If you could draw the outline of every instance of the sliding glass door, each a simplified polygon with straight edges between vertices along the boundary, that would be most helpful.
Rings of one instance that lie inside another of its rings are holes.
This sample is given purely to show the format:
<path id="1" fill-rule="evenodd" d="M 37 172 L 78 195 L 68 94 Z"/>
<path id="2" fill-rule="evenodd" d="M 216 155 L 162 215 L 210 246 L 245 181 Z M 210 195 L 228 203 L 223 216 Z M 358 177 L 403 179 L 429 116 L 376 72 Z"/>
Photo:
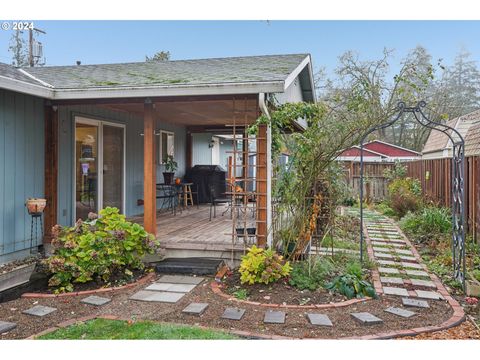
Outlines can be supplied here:
<path id="1" fill-rule="evenodd" d="M 75 204 L 74 220 L 87 218 L 89 212 L 97 212 L 101 209 L 108 206 L 114 206 L 124 212 L 124 202 L 125 142 L 125 126 L 100 121 L 77 117 L 75 123 L 75 152 L 74 156 L 75 170 L 75 178 L 74 182 L 75 194 L 74 198 Z"/>

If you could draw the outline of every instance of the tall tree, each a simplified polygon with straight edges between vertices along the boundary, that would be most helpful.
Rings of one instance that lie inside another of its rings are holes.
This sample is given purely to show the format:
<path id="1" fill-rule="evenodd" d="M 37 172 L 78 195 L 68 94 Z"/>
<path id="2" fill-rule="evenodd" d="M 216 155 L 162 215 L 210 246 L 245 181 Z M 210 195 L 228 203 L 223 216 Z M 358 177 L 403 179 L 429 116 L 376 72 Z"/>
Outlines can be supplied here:
<path id="1" fill-rule="evenodd" d="M 169 61 L 171 57 L 171 55 L 169 51 L 160 51 L 151 56 L 152 57 L 147 56 L 146 55 L 145 60 L 146 62 L 159 61 Z"/>
<path id="2" fill-rule="evenodd" d="M 26 41 L 23 37 L 23 31 L 17 29 L 11 36 L 10 42 L 8 50 L 12 53 L 12 65 L 19 67 L 28 65 L 28 53 Z"/>

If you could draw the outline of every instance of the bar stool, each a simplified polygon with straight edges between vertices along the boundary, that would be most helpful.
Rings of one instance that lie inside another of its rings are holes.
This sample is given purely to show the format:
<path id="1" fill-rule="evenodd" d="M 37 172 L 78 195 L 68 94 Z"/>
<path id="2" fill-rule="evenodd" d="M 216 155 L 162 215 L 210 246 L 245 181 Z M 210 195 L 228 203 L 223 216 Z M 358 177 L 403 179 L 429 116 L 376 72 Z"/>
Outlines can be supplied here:
<path id="1" fill-rule="evenodd" d="M 190 202 L 190 205 L 194 205 L 193 199 L 193 195 L 191 185 L 192 187 L 193 183 L 185 183 L 184 186 L 184 195 L 183 193 L 184 199 L 184 205 L 186 208 L 189 204 L 188 203 Z"/>

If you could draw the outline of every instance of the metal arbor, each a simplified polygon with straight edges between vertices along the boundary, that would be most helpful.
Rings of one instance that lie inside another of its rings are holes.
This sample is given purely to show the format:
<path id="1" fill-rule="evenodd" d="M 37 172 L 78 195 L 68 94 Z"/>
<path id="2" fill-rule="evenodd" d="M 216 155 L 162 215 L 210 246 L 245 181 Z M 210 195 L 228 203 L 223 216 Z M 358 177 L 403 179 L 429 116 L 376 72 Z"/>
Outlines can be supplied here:
<path id="1" fill-rule="evenodd" d="M 452 237 L 452 252 L 454 277 L 462 283 L 463 289 L 465 289 L 465 212 L 464 208 L 465 204 L 464 179 L 464 140 L 460 133 L 455 129 L 447 125 L 429 120 L 422 110 L 426 106 L 426 102 L 420 101 L 415 107 L 407 107 L 403 101 L 398 103 L 396 116 L 390 121 L 370 128 L 361 139 L 360 176 L 360 258 L 363 263 L 363 246 L 364 242 L 363 221 L 363 206 L 364 164 L 363 160 L 364 142 L 368 135 L 378 130 L 386 128 L 392 125 L 401 118 L 404 113 L 411 113 L 419 124 L 425 127 L 442 132 L 449 138 L 452 143 L 453 148 L 452 155 L 451 178 L 451 194 L 452 226 L 453 230 Z"/>

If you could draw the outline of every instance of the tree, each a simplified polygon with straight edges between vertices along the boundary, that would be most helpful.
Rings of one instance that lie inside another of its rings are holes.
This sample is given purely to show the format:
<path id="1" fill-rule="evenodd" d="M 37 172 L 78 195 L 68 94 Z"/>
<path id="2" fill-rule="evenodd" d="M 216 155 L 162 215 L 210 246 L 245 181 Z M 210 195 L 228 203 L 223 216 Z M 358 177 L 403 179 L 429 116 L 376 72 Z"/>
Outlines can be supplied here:
<path id="1" fill-rule="evenodd" d="M 170 52 L 168 51 L 160 51 L 156 53 L 151 57 L 147 56 L 146 55 L 145 60 L 146 62 L 159 61 L 169 61 L 171 56 Z"/>
<path id="2" fill-rule="evenodd" d="M 28 54 L 27 49 L 26 42 L 23 38 L 23 31 L 17 29 L 11 36 L 10 42 L 8 50 L 12 53 L 12 65 L 17 67 L 26 66 L 28 65 Z"/>

